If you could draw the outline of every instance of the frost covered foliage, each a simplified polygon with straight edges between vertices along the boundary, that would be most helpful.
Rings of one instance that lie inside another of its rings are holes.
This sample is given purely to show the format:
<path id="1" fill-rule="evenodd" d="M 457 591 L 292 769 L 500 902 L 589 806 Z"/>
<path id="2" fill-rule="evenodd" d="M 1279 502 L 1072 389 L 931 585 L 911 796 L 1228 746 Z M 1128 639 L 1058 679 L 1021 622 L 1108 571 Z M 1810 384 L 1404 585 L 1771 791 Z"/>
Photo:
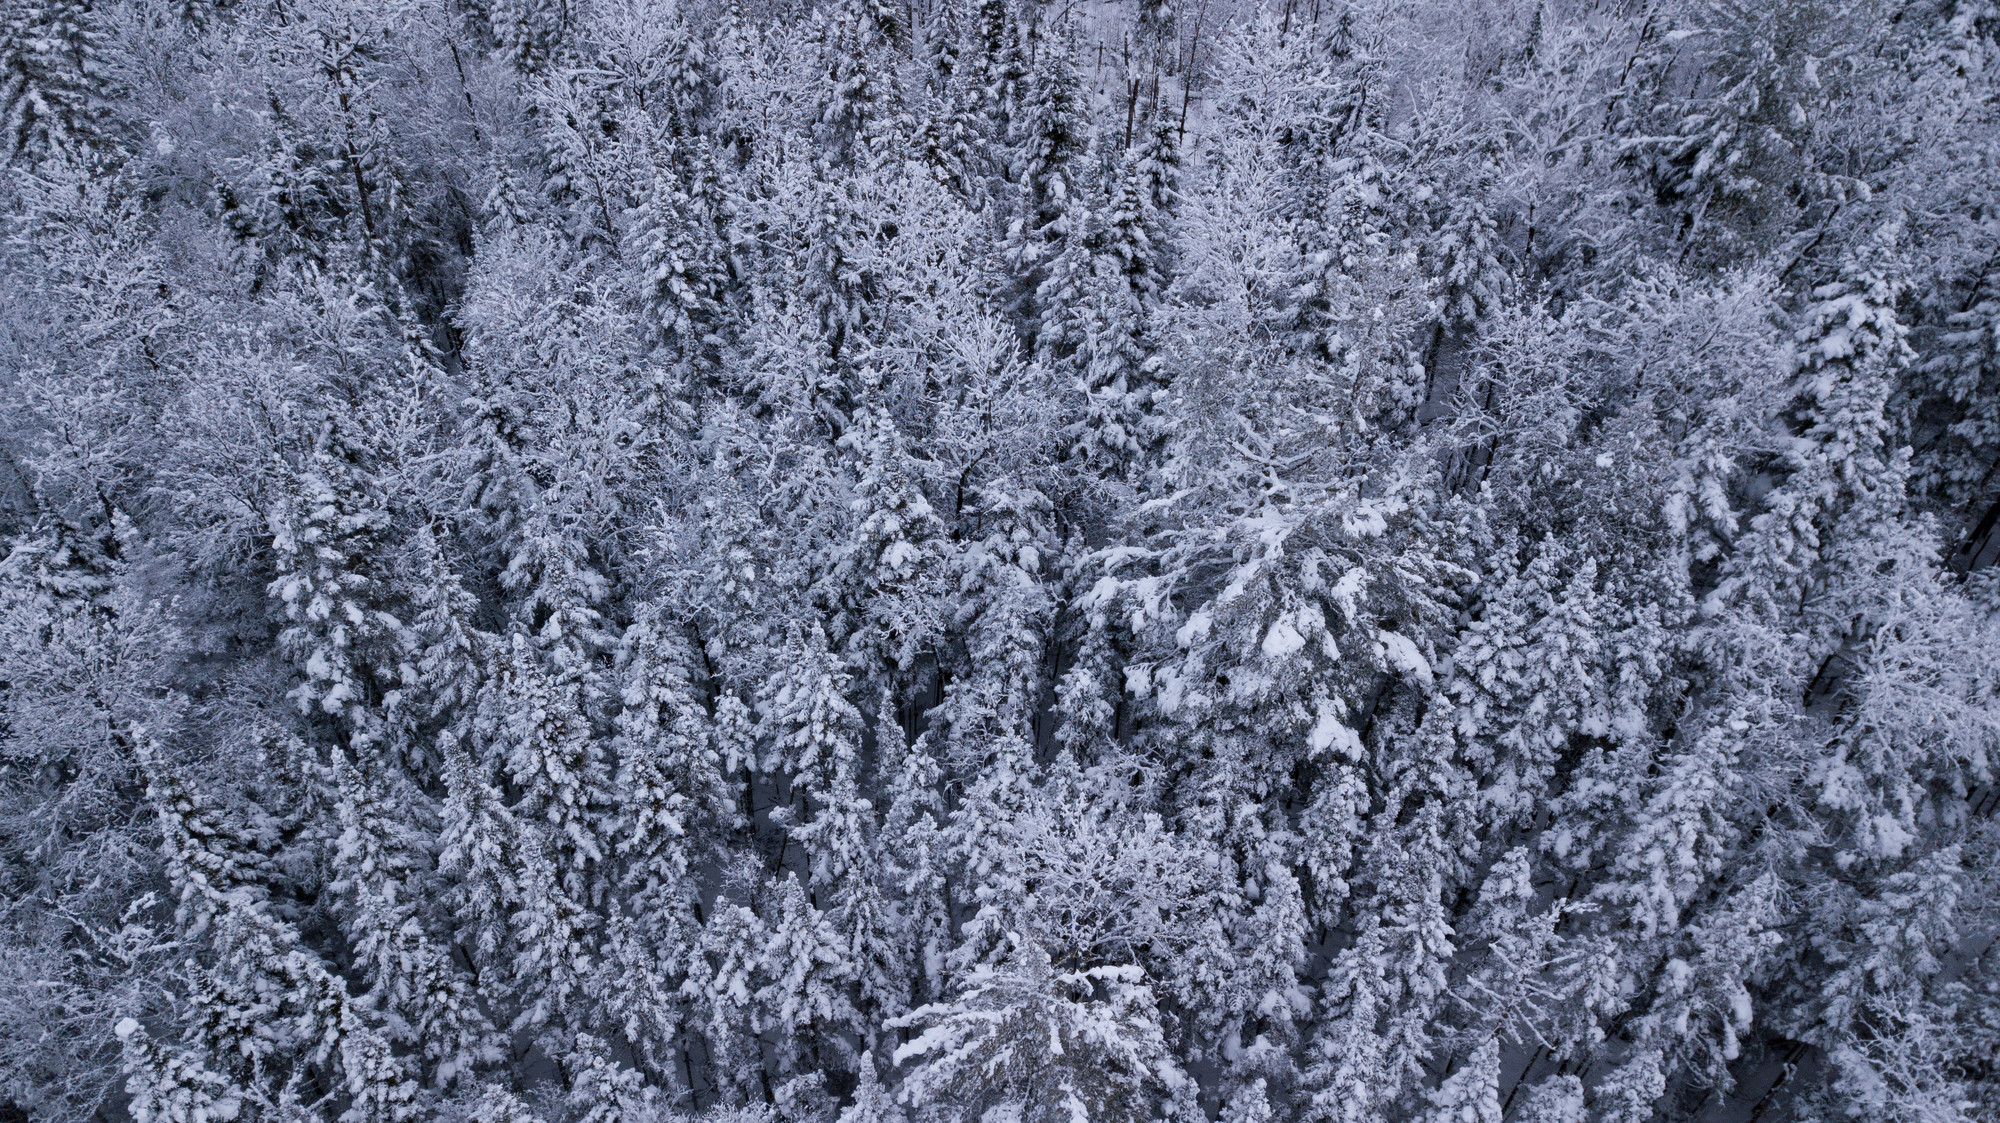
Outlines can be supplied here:
<path id="1" fill-rule="evenodd" d="M 1119 1123 L 1761 1123 L 2000 1119 L 2000 7 L 1978 0 L 914 0 L 0 0 L 0 1120 L 166 1123 Z"/>

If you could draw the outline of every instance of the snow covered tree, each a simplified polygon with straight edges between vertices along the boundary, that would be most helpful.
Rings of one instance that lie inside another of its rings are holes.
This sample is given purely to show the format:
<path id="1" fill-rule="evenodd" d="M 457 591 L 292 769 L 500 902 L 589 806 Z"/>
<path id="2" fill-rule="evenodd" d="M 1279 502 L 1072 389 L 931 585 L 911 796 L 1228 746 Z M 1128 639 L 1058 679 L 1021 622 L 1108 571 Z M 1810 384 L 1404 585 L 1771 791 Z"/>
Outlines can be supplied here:
<path id="1" fill-rule="evenodd" d="M 132 1098 L 128 1110 L 139 1123 L 212 1123 L 235 1118 L 243 1108 L 244 1093 L 225 1077 L 206 1068 L 194 1053 L 163 1047 L 153 1042 L 136 1020 L 127 1017 L 113 1028 L 123 1047 L 126 1070 L 131 1074 L 125 1090 Z"/>
<path id="2" fill-rule="evenodd" d="M 1430 1107 L 1429 1118 L 1440 1123 L 1497 1123 L 1502 1117 L 1502 1106 L 1498 1089 L 1499 1075 L 1499 1051 L 1497 1040 L 1490 1040 L 1480 1046 L 1434 1091 L 1427 1094 Z"/>
<path id="3" fill-rule="evenodd" d="M 722 186 L 713 151 L 703 138 L 675 142 L 655 169 L 652 186 L 635 211 L 627 237 L 642 278 L 642 298 L 663 339 L 687 361 L 708 363 L 727 285 L 727 247 L 721 232 L 726 219 Z"/>
<path id="4" fill-rule="evenodd" d="M 100 13 L 86 0 L 35 0 L 11 5 L 0 23 L 0 125 L 5 127 L 10 157 L 35 161 L 55 150 L 82 150 L 113 138 L 106 87 L 110 75 L 103 52 L 105 34 Z"/>
<path id="5" fill-rule="evenodd" d="M 878 121 L 896 116 L 900 109 L 896 51 L 907 35 L 902 11 L 880 0 L 842 0 L 816 29 L 821 60 L 823 101 L 818 111 L 818 138 L 823 156 L 828 161 L 852 160 L 862 154 Z"/>
<path id="6" fill-rule="evenodd" d="M 503 1053 L 473 985 L 453 959 L 450 949 L 439 945 L 427 929 L 420 907 L 429 881 L 422 841 L 404 833 L 430 815 L 412 813 L 406 806 L 423 798 L 406 786 L 391 795 L 380 782 L 370 784 L 344 756 L 334 763 L 341 797 L 337 814 L 343 831 L 336 843 L 335 867 L 341 879 L 332 886 L 351 900 L 349 939 L 369 987 L 368 996 L 378 1009 L 393 1012 L 403 1020 L 400 1035 L 420 1047 L 439 1085 L 470 1077 L 475 1068 L 497 1062 Z"/>
<path id="7" fill-rule="evenodd" d="M 1009 263 L 1023 291 L 1018 306 L 1025 312 L 1040 307 L 1033 303 L 1048 273 L 1077 232 L 1071 217 L 1075 206 L 1082 201 L 1084 178 L 1078 173 L 1089 142 L 1068 29 L 1030 22 L 1026 34 L 1035 38 L 1025 49 L 1033 61 L 1020 79 L 1007 135 L 1014 195 L 1006 233 Z"/>
<path id="8" fill-rule="evenodd" d="M 761 704 L 765 712 L 760 724 L 774 739 L 770 759 L 788 776 L 801 804 L 790 812 L 797 819 L 789 829 L 790 837 L 804 847 L 810 883 L 816 887 L 835 885 L 852 875 L 865 847 L 870 805 L 858 795 L 857 780 L 862 723 L 860 712 L 846 698 L 847 677 L 828 650 L 824 632 L 816 624 L 808 634 L 794 631 L 787 644 L 787 666 L 769 682 Z"/>
<path id="9" fill-rule="evenodd" d="M 515 808 L 517 815 L 545 819 L 563 868 L 561 876 L 573 892 L 585 884 L 590 872 L 600 869 L 608 853 L 607 776 L 601 748 L 587 723 L 576 672 L 554 676 L 543 670 L 525 637 L 515 632 L 507 658 L 482 701 L 482 716 L 493 731 L 493 755 L 504 761 L 508 775 L 524 794 Z"/>
<path id="10" fill-rule="evenodd" d="M 619 881 L 626 887 L 663 892 L 673 899 L 685 896 L 688 870 L 701 856 L 696 842 L 702 833 L 733 826 L 739 814 L 713 740 L 710 720 L 688 679 L 691 655 L 673 632 L 665 613 L 656 610 L 629 628 L 620 649 L 626 681 L 617 722 L 617 765 L 609 793 L 619 815 L 617 856 L 628 864 Z"/>
<path id="11" fill-rule="evenodd" d="M 290 626 L 279 641 L 307 679 L 293 693 L 302 709 L 316 708 L 344 718 L 356 736 L 356 748 L 379 754 L 385 715 L 376 708 L 388 703 L 402 675 L 409 639 L 403 624 L 382 606 L 387 592 L 380 577 L 370 571 L 387 544 L 381 539 L 389 524 L 389 514 L 367 498 L 360 474 L 331 452 L 314 452 L 310 466 L 298 477 L 295 496 L 289 496 L 272 511 L 273 548 L 282 560 L 270 593 L 283 604 Z"/>
<path id="12" fill-rule="evenodd" d="M 1167 1052 L 1151 992 L 1138 967 L 1101 967 L 1079 972 L 1058 972 L 1038 945 L 1018 942 L 999 966 L 976 968 L 954 1000 L 922 1007 L 890 1024 L 922 1029 L 918 1036 L 895 1049 L 896 1065 L 908 1067 L 899 1095 L 922 1116 L 942 1106 L 981 1115 L 997 1111 L 1022 1120 L 1151 1119 L 1156 1105 L 1188 1080 Z"/>
<path id="13" fill-rule="evenodd" d="M 841 1034 L 859 1029 L 859 1019 L 847 995 L 847 981 L 854 970 L 827 915 L 812 903 L 797 877 L 788 875 L 775 890 L 768 933 L 759 951 L 759 977 L 765 980 L 756 993 L 756 1002 L 787 1045 L 780 1054 L 781 1072 L 822 1071 L 830 1064 L 839 1063 L 837 1049 L 845 1048 Z"/>

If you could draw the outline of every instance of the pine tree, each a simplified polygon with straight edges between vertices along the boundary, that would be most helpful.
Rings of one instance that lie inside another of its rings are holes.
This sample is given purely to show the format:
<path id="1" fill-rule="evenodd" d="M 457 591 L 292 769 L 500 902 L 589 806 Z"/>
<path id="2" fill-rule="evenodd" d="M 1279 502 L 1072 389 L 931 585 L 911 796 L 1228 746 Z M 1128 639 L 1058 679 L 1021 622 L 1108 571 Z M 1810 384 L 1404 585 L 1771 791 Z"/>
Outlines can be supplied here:
<path id="1" fill-rule="evenodd" d="M 817 34 L 824 101 L 819 108 L 817 133 L 823 161 L 837 163 L 859 159 L 879 121 L 893 118 L 899 113 L 901 96 L 894 52 L 907 35 L 900 10 L 881 0 L 842 0 L 830 14 L 821 15 Z"/>
<path id="2" fill-rule="evenodd" d="M 1559 1075 L 1548 1078 L 1530 1088 L 1521 1108 L 1521 1118 L 1532 1123 L 1583 1123 L 1587 1119 L 1584 1092 L 1581 1081 L 1576 1076 Z"/>
<path id="3" fill-rule="evenodd" d="M 1155 189 L 1142 163 L 1129 156 L 1120 161 L 1096 227 L 1085 238 L 1093 256 L 1090 280 L 1078 296 L 1090 316 L 1083 345 L 1083 383 L 1090 400 L 1076 446 L 1081 455 L 1119 465 L 1142 464 L 1157 457 L 1165 438 L 1169 391 L 1162 358 L 1152 354 L 1150 322 L 1165 273 L 1153 238 L 1159 226 L 1154 199 Z"/>
<path id="4" fill-rule="evenodd" d="M 1032 26 L 1031 69 L 1020 79 L 1019 108 L 1009 119 L 1007 141 L 1012 156 L 1010 178 L 1015 194 L 1006 232 L 1009 263 L 1022 291 L 1016 302 L 1019 311 L 1030 316 L 1041 307 L 1034 302 L 1055 262 L 1061 258 L 1071 239 L 1082 235 L 1073 222 L 1076 204 L 1082 202 L 1081 160 L 1089 144 L 1068 29 Z"/>
<path id="5" fill-rule="evenodd" d="M 1894 375 L 1910 361 L 1905 329 L 1895 312 L 1897 282 L 1881 262 L 1894 228 L 1880 232 L 1868 253 L 1847 262 L 1841 279 L 1816 288 L 1806 323 L 1796 333 L 1800 365 L 1795 405 L 1802 439 L 1787 456 L 1785 484 L 1770 493 L 1739 544 L 1720 593 L 1746 596 L 1766 621 L 1790 621 L 1796 609 L 1828 591 L 1829 574 L 1822 551 L 1839 523 L 1875 523 L 1902 507 L 1908 458 L 1891 447 L 1891 423 L 1886 411 Z M 1834 601 L 1818 614 L 1812 646 L 1822 656 L 1853 625 Z"/>
<path id="6" fill-rule="evenodd" d="M 947 6 L 941 17 L 925 29 L 925 87 L 913 107 L 914 124 L 912 140 L 919 159 L 952 191 L 969 202 L 983 199 L 988 189 L 983 179 L 991 174 L 994 162 L 994 131 L 983 110 L 979 81 L 980 43 L 961 29 L 957 9 Z"/>
<path id="7" fill-rule="evenodd" d="M 440 755 L 444 758 L 447 799 L 444 806 L 438 869 L 454 881 L 446 896 L 462 929 L 460 939 L 477 965 L 498 966 L 511 939 L 507 923 L 509 909 L 520 902 L 521 873 L 508 856 L 524 845 L 521 828 L 495 788 L 489 773 L 479 766 L 454 733 L 448 731 L 441 736 Z"/>
<path id="8" fill-rule="evenodd" d="M 543 0 L 493 0 L 484 7 L 490 34 L 507 60 L 525 74 L 537 74 L 548 66 L 557 54 L 567 30 L 568 7 Z"/>
<path id="9" fill-rule="evenodd" d="M 942 1103 L 967 1112 L 1000 1111 L 1027 1121 L 1148 1115 L 1164 1091 L 1170 1093 L 1188 1080 L 1167 1054 L 1151 991 L 1138 967 L 1102 967 L 1080 972 L 1057 972 L 1039 946 L 1018 944 L 999 966 L 975 968 L 956 999 L 920 1008 L 889 1023 L 893 1027 L 924 1027 L 921 1035 L 896 1049 L 896 1064 L 908 1065 L 900 1095 L 920 1112 Z"/>
<path id="10" fill-rule="evenodd" d="M 525 635 L 514 632 L 503 663 L 480 702 L 480 721 L 491 741 L 490 753 L 503 761 L 509 777 L 522 791 L 522 798 L 512 809 L 518 818 L 544 822 L 555 868 L 567 895 L 580 898 L 590 891 L 614 845 L 609 811 L 608 777 L 602 749 L 584 711 L 580 668 L 564 667 L 550 673 Z"/>
<path id="11" fill-rule="evenodd" d="M 688 995 L 692 1017 L 710 1056 L 712 1077 L 720 1087 L 734 1093 L 739 1100 L 766 1099 L 769 1086 L 760 1035 L 766 1011 L 758 1002 L 759 978 L 770 933 L 756 913 L 740 904 L 718 902 L 703 928 L 683 992 Z"/>
<path id="12" fill-rule="evenodd" d="M 383 737 L 384 715 L 378 708 L 391 703 L 402 678 L 410 638 L 402 623 L 382 606 L 388 592 L 372 570 L 390 520 L 387 512 L 367 497 L 365 480 L 333 451 L 315 451 L 309 467 L 295 480 L 296 491 L 272 511 L 273 547 L 281 559 L 279 575 L 269 592 L 282 603 L 291 626 L 280 635 L 280 645 L 306 675 L 292 695 L 302 709 L 316 708 L 343 718 L 370 755 L 383 750 L 373 744 Z"/>
<path id="13" fill-rule="evenodd" d="M 521 856 L 520 907 L 510 918 L 516 955 L 510 966 L 511 984 L 524 1001 L 511 1030 L 543 1029 L 552 1023 L 563 1026 L 586 1022 L 585 1011 L 602 1000 L 588 990 L 597 956 L 592 931 L 598 920 L 584 902 L 568 893 L 554 863 L 546 854 L 547 840 L 524 830 L 527 852 Z"/>
<path id="14" fill-rule="evenodd" d="M 264 895 L 229 888 L 216 875 L 228 869 L 201 840 L 213 834 L 201 825 L 209 815 L 141 733 L 149 795 L 159 817 L 173 890 L 183 903 L 182 920 L 191 936 L 207 935 L 213 960 L 196 969 L 192 1039 L 213 1054 L 229 1055 L 244 1074 L 279 1083 L 289 1067 L 301 1074 L 316 1068 L 332 1078 L 349 1105 L 345 1114 L 357 1121 L 412 1119 L 421 1111 L 422 1089 L 365 1007 L 349 995 L 346 981 L 303 943 L 296 927 L 274 913 Z"/>
<path id="15" fill-rule="evenodd" d="M 845 1049 L 841 1032 L 860 1029 L 860 1020 L 846 993 L 855 966 L 844 955 L 840 939 L 826 914 L 814 905 L 797 878 L 788 874 L 775 891 L 768 932 L 759 952 L 759 977 L 765 980 L 756 993 L 756 1001 L 786 1044 L 780 1055 L 783 1072 L 820 1070 L 837 1059 L 826 1055 L 827 1047 Z"/>
<path id="16" fill-rule="evenodd" d="M 1027 50 L 1023 40 L 1022 13 L 1008 0 L 977 0 L 967 31 L 972 57 L 970 72 L 979 94 L 980 102 L 996 136 L 1004 139 L 1012 135 L 1012 122 L 1022 106 L 1021 85 L 1027 74 Z"/>
<path id="17" fill-rule="evenodd" d="M 87 0 L 27 0 L 9 6 L 0 23 L 0 127 L 5 127 L 9 157 L 36 161 L 54 151 L 81 150 L 113 140 L 114 133 L 106 99 L 108 73 L 102 53 L 104 35 L 100 15 Z"/>
<path id="18" fill-rule="evenodd" d="M 1500 1059 L 1497 1040 L 1489 1040 L 1477 1048 L 1436 1090 L 1426 1094 L 1430 1107 L 1429 1118 L 1440 1123 L 1499 1123 L 1502 1117 L 1501 1100 L 1498 1089 Z"/>
<path id="19" fill-rule="evenodd" d="M 649 1093 L 639 1072 L 618 1065 L 611 1059 L 605 1042 L 588 1034 L 579 1033 L 565 1063 L 569 1076 L 570 1091 L 566 1099 L 578 1123 L 621 1123 L 624 1119 L 645 1118 L 650 1114 Z"/>
<path id="20" fill-rule="evenodd" d="M 946 848 L 943 768 L 932 753 L 930 732 L 920 735 L 914 744 L 902 747 L 903 733 L 894 721 L 891 695 L 884 693 L 884 711 L 877 723 L 878 743 L 889 742 L 880 757 L 887 807 L 877 836 L 884 860 L 879 882 L 890 887 L 900 925 L 896 947 L 904 975 L 919 997 L 934 997 L 942 982 L 943 958 L 952 941 L 950 912 L 945 875 L 949 858 Z"/>
<path id="21" fill-rule="evenodd" d="M 1398 1088 L 1385 1077 L 1392 1062 L 1387 1053 L 1388 1040 L 1377 1029 L 1388 998 L 1388 984 L 1381 974 L 1389 951 L 1381 926 L 1370 918 L 1364 924 L 1353 945 L 1339 954 L 1322 986 L 1322 1000 L 1328 1006 L 1310 1045 L 1308 1064 L 1301 1079 L 1305 1098 L 1303 1118 L 1316 1123 L 1353 1123 L 1377 1117 L 1382 1103 L 1394 1101 Z"/>
<path id="22" fill-rule="evenodd" d="M 503 1054 L 471 982 L 426 929 L 418 907 L 427 887 L 420 846 L 411 827 L 430 818 L 396 806 L 421 800 L 421 795 L 404 785 L 399 802 L 390 800 L 380 784 L 369 784 L 344 756 L 334 762 L 341 797 L 338 812 L 342 833 L 336 844 L 334 865 L 340 879 L 331 887 L 351 900 L 350 943 L 370 989 L 367 996 L 376 1008 L 399 1015 L 405 1025 L 400 1036 L 420 1047 L 440 1086 L 471 1075 L 474 1068 L 498 1061 Z"/>
<path id="23" fill-rule="evenodd" d="M 1829 43 L 1845 32 L 1832 7 L 1814 4 L 1780 11 L 1705 1 L 1677 14 L 1675 33 L 1651 35 L 1634 58 L 1640 69 L 1635 86 L 1653 93 L 1645 115 L 1631 124 L 1636 135 L 1621 136 L 1621 147 L 1676 219 L 1674 235 L 1690 247 L 1707 239 L 1710 253 L 1737 251 L 1763 227 L 1788 217 L 1789 207 L 1823 192 L 1840 197 L 1839 180 L 1814 167 L 1811 131 L 1827 103 L 1830 83 L 1808 59 L 1824 57 Z M 1673 74 L 1676 55 L 1690 38 L 1706 80 L 1683 93 Z M 1805 198 L 1785 199 L 1781 183 L 1807 184 Z"/>
<path id="24" fill-rule="evenodd" d="M 865 847 L 870 805 L 858 795 L 857 778 L 862 727 L 861 715 L 845 696 L 848 679 L 828 649 L 824 632 L 816 623 L 809 633 L 792 632 L 786 646 L 786 667 L 769 682 L 759 702 L 764 714 L 760 724 L 773 737 L 772 758 L 789 777 L 802 802 L 789 835 L 805 848 L 810 883 L 816 888 L 839 884 L 854 875 Z"/>
<path id="25" fill-rule="evenodd" d="M 1629 1060 L 1606 1075 L 1594 1091 L 1594 1105 L 1597 1118 L 1608 1123 L 1641 1123 L 1654 1117 L 1657 1104 L 1666 1091 L 1658 1051 L 1640 1050 Z"/>
<path id="26" fill-rule="evenodd" d="M 876 1063 L 871 1052 L 864 1052 L 857 1063 L 859 1081 L 854 1093 L 853 1102 L 841 1112 L 840 1123 L 903 1123 L 906 1116 L 893 1094 L 883 1087 L 876 1071 Z"/>
<path id="27" fill-rule="evenodd" d="M 207 1068 L 194 1053 L 186 1050 L 171 1050 L 155 1043 L 135 1019 L 123 1018 L 113 1029 L 123 1048 L 125 1069 L 130 1076 L 125 1089 L 131 1097 L 129 1112 L 140 1123 L 212 1123 L 235 1118 L 243 1107 L 244 1093 L 226 1077 Z"/>
<path id="28" fill-rule="evenodd" d="M 1230 1099 L 1220 1117 L 1228 1123 L 1271 1123 L 1276 1118 L 1267 1094 L 1265 1081 L 1261 1078 L 1246 1086 Z"/>
<path id="29" fill-rule="evenodd" d="M 418 535 L 414 548 L 416 569 L 402 582 L 410 609 L 408 658 L 414 663 L 418 681 L 410 686 L 416 703 L 409 708 L 422 716 L 433 719 L 470 710 L 476 703 L 492 640 L 471 623 L 479 604 L 447 559 L 435 534 L 427 527 Z"/>
<path id="30" fill-rule="evenodd" d="M 871 665 L 913 666 L 922 650 L 941 628 L 942 622 L 927 618 L 926 604 L 936 595 L 943 553 L 938 544 L 944 530 L 922 488 L 919 471 L 893 418 L 879 406 L 857 408 L 851 429 L 839 440 L 858 460 L 853 506 L 855 521 L 845 555 L 835 567 L 834 577 L 842 584 L 848 651 L 865 656 Z"/>
<path id="31" fill-rule="evenodd" d="M 722 298 L 728 281 L 727 248 L 721 233 L 726 220 L 722 187 L 715 157 L 704 137 L 673 141 L 654 171 L 652 186 L 634 213 L 627 235 L 628 251 L 642 272 L 642 298 L 665 343 L 685 361 L 706 366 L 715 362 L 716 330 L 722 317 Z"/>
<path id="32" fill-rule="evenodd" d="M 617 719 L 617 770 L 610 786 L 619 821 L 617 855 L 628 864 L 620 879 L 624 887 L 663 892 L 673 899 L 684 895 L 689 868 L 699 855 L 697 832 L 733 826 L 739 814 L 713 742 L 710 719 L 695 696 L 688 674 L 688 654 L 670 631 L 665 613 L 656 609 L 628 628 L 619 656 L 625 672 L 624 704 Z"/>

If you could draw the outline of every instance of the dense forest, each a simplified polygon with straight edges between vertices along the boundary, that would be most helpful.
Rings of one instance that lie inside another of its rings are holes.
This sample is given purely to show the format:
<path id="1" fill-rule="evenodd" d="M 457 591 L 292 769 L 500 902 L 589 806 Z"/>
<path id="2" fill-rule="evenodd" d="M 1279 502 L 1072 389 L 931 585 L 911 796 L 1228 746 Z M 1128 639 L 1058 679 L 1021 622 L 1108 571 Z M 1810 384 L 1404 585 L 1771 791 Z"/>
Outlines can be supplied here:
<path id="1" fill-rule="evenodd" d="M 0 1121 L 120 1123 L 1115 1123 L 1817 1123 L 2000 1120 L 2000 4 L 1987 0 L 743 0 L 739 0 L 0 0 Z"/>

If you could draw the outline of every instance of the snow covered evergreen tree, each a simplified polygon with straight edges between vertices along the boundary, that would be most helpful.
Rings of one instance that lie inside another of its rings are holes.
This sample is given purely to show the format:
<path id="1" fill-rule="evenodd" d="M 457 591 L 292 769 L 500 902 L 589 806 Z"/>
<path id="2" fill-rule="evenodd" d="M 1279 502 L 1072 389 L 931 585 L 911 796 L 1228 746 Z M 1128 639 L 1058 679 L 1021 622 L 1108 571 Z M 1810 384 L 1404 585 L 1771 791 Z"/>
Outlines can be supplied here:
<path id="1" fill-rule="evenodd" d="M 2000 14 L 1985 0 L 1198 2 L 583 0 L 5 0 L 0 41 L 0 1120 L 1006 1123 L 1052 1119 L 1339 1123 L 1965 1121 L 2000 1116 L 2000 290 Z"/>

